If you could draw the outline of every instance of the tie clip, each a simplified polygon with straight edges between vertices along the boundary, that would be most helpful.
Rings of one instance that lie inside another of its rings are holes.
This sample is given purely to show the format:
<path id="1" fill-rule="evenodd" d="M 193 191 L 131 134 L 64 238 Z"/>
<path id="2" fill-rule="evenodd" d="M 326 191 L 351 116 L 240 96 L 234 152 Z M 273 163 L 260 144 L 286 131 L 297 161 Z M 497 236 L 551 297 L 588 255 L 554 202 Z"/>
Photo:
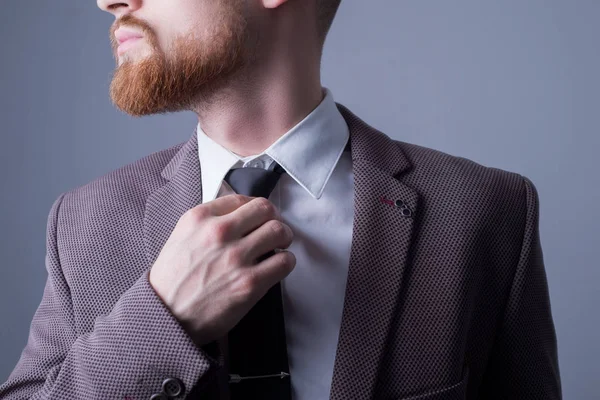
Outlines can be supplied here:
<path id="1" fill-rule="evenodd" d="M 257 376 L 253 376 L 243 377 L 237 374 L 229 374 L 230 379 L 228 383 L 239 383 L 241 380 L 252 379 L 266 378 L 273 377 L 279 377 L 282 379 L 286 377 L 290 376 L 290 374 L 285 372 L 282 372 L 278 374 L 269 375 Z"/>

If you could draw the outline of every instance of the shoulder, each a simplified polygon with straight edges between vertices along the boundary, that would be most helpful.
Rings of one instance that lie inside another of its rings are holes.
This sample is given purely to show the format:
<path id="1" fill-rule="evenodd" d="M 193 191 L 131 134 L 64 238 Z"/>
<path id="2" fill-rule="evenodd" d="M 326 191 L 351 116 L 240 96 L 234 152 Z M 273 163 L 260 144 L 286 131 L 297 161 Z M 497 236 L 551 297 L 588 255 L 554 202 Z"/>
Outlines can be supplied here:
<path id="1" fill-rule="evenodd" d="M 103 222 L 118 214 L 143 212 L 146 199 L 149 194 L 165 183 L 161 173 L 177 152 L 186 142 L 182 142 L 165 149 L 159 150 L 113 170 L 82 185 L 73 188 L 63 193 L 59 196 L 61 200 L 60 213 L 64 218 L 79 219 L 83 217 L 105 218 Z"/>
<path id="2" fill-rule="evenodd" d="M 432 203 L 438 204 L 450 203 L 466 212 L 474 210 L 488 211 L 494 214 L 514 210 L 519 214 L 517 218 L 522 218 L 533 193 L 537 195 L 535 188 L 531 180 L 517 172 L 486 165 L 480 162 L 436 149 L 402 141 L 394 140 L 412 164 L 412 168 L 402 176 L 402 181 L 413 187 Z"/>
<path id="3" fill-rule="evenodd" d="M 448 202 L 461 207 L 474 207 L 476 211 L 482 211 L 506 207 L 526 209 L 528 191 L 535 195 L 535 188 L 531 181 L 517 172 L 486 165 L 471 159 L 414 143 L 393 139 L 389 132 L 382 132 L 360 118 L 342 104 L 338 104 L 338 108 L 346 120 L 351 131 L 361 132 L 360 139 L 370 142 L 366 147 L 376 152 L 374 158 L 402 157 L 402 160 L 385 160 L 396 165 L 410 166 L 402 170 L 398 177 L 403 183 L 414 188 L 430 205 L 444 207 Z M 401 151 L 392 151 L 392 145 L 397 146 Z"/>

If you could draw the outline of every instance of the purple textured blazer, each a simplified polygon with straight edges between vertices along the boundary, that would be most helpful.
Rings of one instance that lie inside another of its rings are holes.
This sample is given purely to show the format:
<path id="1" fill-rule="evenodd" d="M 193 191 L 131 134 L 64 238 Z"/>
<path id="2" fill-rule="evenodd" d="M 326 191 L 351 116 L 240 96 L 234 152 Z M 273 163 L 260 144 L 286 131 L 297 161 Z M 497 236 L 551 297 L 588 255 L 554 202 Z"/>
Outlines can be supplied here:
<path id="1" fill-rule="evenodd" d="M 556 337 L 538 228 L 539 202 L 536 186 L 523 175 L 482 165 L 462 157 L 392 139 L 363 122 L 342 105 L 337 104 L 349 126 L 355 185 L 355 210 L 348 281 L 329 400 L 355 399 L 446 400 L 470 399 L 543 400 L 562 399 Z M 161 391 L 164 380 L 179 380 L 180 399 L 226 399 L 228 384 L 223 370 L 223 342 L 197 347 L 150 286 L 147 274 L 182 213 L 201 203 L 201 179 L 195 132 L 187 141 L 149 155 L 61 195 L 55 201 L 48 216 L 45 266 L 48 276 L 42 299 L 32 321 L 28 341 L 9 379 L 0 386 L 0 399 L 149 399 Z M 394 205 L 400 199 L 410 211 Z"/>

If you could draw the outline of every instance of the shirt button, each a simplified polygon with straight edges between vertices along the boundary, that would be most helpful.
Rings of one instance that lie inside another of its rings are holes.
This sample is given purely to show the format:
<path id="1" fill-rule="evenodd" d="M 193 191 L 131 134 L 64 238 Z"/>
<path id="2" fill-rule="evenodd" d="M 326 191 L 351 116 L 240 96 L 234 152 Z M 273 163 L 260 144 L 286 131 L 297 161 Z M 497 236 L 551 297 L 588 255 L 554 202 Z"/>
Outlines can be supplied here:
<path id="1" fill-rule="evenodd" d="M 267 168 L 267 165 L 269 165 L 271 160 L 269 157 L 269 159 L 265 158 L 261 158 L 256 160 L 257 161 L 258 167 L 265 169 Z"/>
<path id="2" fill-rule="evenodd" d="M 168 400 L 167 396 L 166 396 L 162 393 L 154 393 L 150 398 L 150 400 Z"/>
<path id="3" fill-rule="evenodd" d="M 179 379 L 170 377 L 164 380 L 162 384 L 163 393 L 170 397 L 175 397 L 183 394 L 184 390 L 184 386 L 183 382 Z"/>

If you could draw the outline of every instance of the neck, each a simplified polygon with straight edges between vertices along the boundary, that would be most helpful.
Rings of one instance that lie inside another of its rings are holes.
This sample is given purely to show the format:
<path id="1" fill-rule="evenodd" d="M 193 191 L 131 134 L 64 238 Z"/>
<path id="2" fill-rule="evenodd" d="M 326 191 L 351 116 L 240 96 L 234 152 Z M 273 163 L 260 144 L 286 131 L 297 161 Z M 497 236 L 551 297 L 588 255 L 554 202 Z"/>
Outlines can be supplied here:
<path id="1" fill-rule="evenodd" d="M 240 156 L 244 157 L 261 153 L 315 109 L 324 98 L 320 79 L 319 62 L 310 64 L 307 60 L 315 60 L 315 57 L 306 57 L 302 60 L 289 57 L 287 62 L 281 59 L 275 60 L 268 60 L 252 66 L 252 71 L 246 69 L 234 79 L 229 81 L 226 87 L 221 89 L 208 100 L 194 109 L 204 133 L 217 143 Z"/>

